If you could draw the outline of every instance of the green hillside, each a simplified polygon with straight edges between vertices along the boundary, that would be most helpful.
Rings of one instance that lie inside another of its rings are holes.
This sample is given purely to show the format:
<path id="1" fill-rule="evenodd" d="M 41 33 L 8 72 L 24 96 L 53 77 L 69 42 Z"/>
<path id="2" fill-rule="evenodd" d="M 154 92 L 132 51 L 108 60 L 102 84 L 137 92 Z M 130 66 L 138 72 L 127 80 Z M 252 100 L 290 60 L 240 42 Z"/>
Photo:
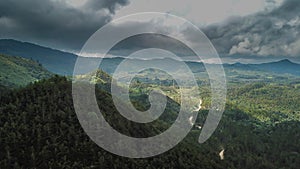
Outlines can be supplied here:
<path id="1" fill-rule="evenodd" d="M 298 86 L 300 82 L 295 81 L 293 82 L 289 82 L 289 84 L 280 84 L 272 83 L 274 84 L 262 83 L 253 83 L 244 85 L 239 87 L 235 86 L 230 88 L 228 97 L 228 101 L 242 110 L 261 121 L 272 123 L 277 123 L 281 121 L 288 121 L 292 119 L 300 121 L 300 106 L 299 102 L 300 98 L 300 88 L 296 86 Z"/>
<path id="2" fill-rule="evenodd" d="M 71 86 L 71 82 L 65 78 L 56 76 L 47 80 L 42 80 L 26 87 L 12 92 L 0 98 L 0 168 L 148 168 L 192 168 L 207 169 L 240 168 L 251 169 L 255 166 L 264 169 L 285 168 L 294 169 L 298 168 L 300 158 L 298 141 L 300 137 L 300 125 L 299 121 L 292 120 L 278 123 L 273 126 L 266 125 L 249 116 L 244 112 L 229 104 L 217 129 L 211 138 L 202 145 L 197 142 L 200 130 L 195 128 L 179 145 L 167 152 L 157 156 L 145 159 L 132 159 L 118 156 L 110 153 L 97 146 L 85 133 L 80 125 L 73 108 Z M 145 125 L 126 120 L 120 116 L 113 104 L 110 94 L 103 90 L 96 89 L 96 94 L 99 106 L 108 122 L 118 131 L 130 136 L 145 137 L 164 131 L 168 125 L 163 119 Z M 202 125 L 208 110 L 201 110 L 197 122 Z M 220 150 L 224 150 L 224 160 L 220 159 L 219 154 Z"/>
<path id="3" fill-rule="evenodd" d="M 42 65 L 35 61 L 28 59 L 23 58 L 21 57 L 2 55 L 0 53 L 0 86 L 11 88 L 19 87 L 38 80 L 41 79 L 48 78 L 53 74 L 48 71 L 42 67 Z"/>
<path id="4" fill-rule="evenodd" d="M 276 79 L 270 80 L 261 77 L 258 81 L 246 81 L 236 77 L 243 73 L 247 77 L 255 73 L 251 72 L 246 75 L 245 71 L 228 72 L 232 77 L 228 86 L 228 95 L 226 108 L 221 121 L 211 138 L 202 145 L 197 142 L 201 129 L 194 127 L 190 133 L 179 145 L 165 153 L 157 156 L 145 159 L 131 159 L 114 155 L 97 146 L 86 134 L 80 125 L 73 108 L 72 91 L 72 82 L 65 77 L 56 76 L 49 78 L 51 74 L 35 61 L 18 57 L 0 55 L 1 77 L 0 82 L 0 137 L 0 168 L 209 168 L 213 169 L 230 168 L 262 168 L 266 169 L 281 168 L 298 168 L 300 161 L 300 148 L 298 142 L 300 135 L 299 78 L 292 76 L 283 80 Z M 180 106 L 178 85 L 168 76 L 164 76 L 155 70 L 144 71 L 134 78 L 130 86 L 130 99 L 133 105 L 139 110 L 146 110 L 150 107 L 148 95 L 150 90 L 159 88 L 165 92 L 168 97 L 167 106 L 164 113 L 155 121 L 146 124 L 131 122 L 119 114 L 115 107 L 110 94 L 110 89 L 112 77 L 101 69 L 85 75 L 77 76 L 78 80 L 87 80 L 91 83 L 96 85 L 96 95 L 99 107 L 106 120 L 113 128 L 126 135 L 134 137 L 150 137 L 161 133 L 170 127 L 176 119 Z M 200 86 L 201 96 L 204 101 L 196 122 L 196 126 L 203 126 L 210 106 L 210 96 L 209 87 L 204 78 L 198 77 L 198 83 L 204 84 Z M 21 87 L 20 89 L 7 91 L 6 87 Z M 224 160 L 220 160 L 219 153 L 224 150 Z M 153 74 L 162 75 L 161 79 L 156 78 Z M 97 115 L 92 112 L 87 114 L 93 117 Z M 126 109 L 126 104 L 119 100 Z M 26 86 L 29 82 L 35 82 Z"/>
<path id="5" fill-rule="evenodd" d="M 59 74 L 65 75 L 68 74 L 68 75 L 72 74 L 73 68 L 74 65 L 77 57 L 77 55 L 70 53 L 64 52 L 46 47 L 37 45 L 35 44 L 8 39 L 0 39 L 0 53 L 12 56 L 20 56 L 27 59 L 32 59 L 37 60 L 48 70 L 54 73 Z"/>

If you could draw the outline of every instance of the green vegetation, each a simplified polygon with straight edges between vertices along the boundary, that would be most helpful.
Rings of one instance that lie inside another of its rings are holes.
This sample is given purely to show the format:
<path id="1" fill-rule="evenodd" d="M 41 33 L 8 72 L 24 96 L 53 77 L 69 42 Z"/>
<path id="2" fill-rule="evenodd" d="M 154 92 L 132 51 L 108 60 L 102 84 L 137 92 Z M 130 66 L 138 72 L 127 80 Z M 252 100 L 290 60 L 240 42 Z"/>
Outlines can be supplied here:
<path id="1" fill-rule="evenodd" d="M 29 83 L 32 82 L 36 81 L 40 79 L 49 78 L 52 74 L 41 66 L 39 63 L 29 59 L 25 59 L 20 57 L 1 55 L 0 56 L 0 85 L 3 86 L 10 88 L 14 88 L 24 86 Z"/>
<path id="2" fill-rule="evenodd" d="M 76 59 L 78 56 L 74 54 L 61 51 L 45 47 L 30 43 L 17 41 L 16 40 L 8 39 L 0 39 L 0 53 L 3 54 L 11 56 L 19 56 L 28 59 L 32 59 L 36 61 L 38 60 L 46 69 L 56 74 L 69 75 L 71 75 L 73 70 Z"/>
<path id="3" fill-rule="evenodd" d="M 228 104 L 222 120 L 213 136 L 205 144 L 198 144 L 197 139 L 200 133 L 199 129 L 194 129 L 183 142 L 171 150 L 161 155 L 145 159 L 132 159 L 116 156 L 100 148 L 88 138 L 82 129 L 73 110 L 71 92 L 71 82 L 63 77 L 56 76 L 48 80 L 41 80 L 22 89 L 18 89 L 0 97 L 0 133 L 1 137 L 0 144 L 0 168 L 212 168 L 216 169 L 221 168 L 258 168 L 298 168 L 300 161 L 300 146 L 298 142 L 300 138 L 300 122 L 296 120 L 291 120 L 277 123 L 271 126 L 255 118 L 250 114 L 245 112 L 234 105 Z M 154 135 L 163 131 L 171 124 L 172 115 L 176 115 L 176 103 L 170 100 L 171 115 L 170 117 L 166 111 L 158 121 L 144 125 L 135 123 L 127 120 L 120 116 L 113 105 L 110 94 L 104 90 L 98 88 L 96 91 L 99 105 L 107 121 L 115 128 L 126 135 L 138 137 L 144 137 Z M 200 111 L 197 121 L 198 125 L 203 125 L 208 111 L 204 109 Z M 145 108 L 146 98 L 134 96 L 133 100 L 137 105 Z M 221 150 L 225 150 L 225 159 L 221 161 L 218 154 Z"/>
<path id="4" fill-rule="evenodd" d="M 253 83 L 239 87 L 235 87 L 230 90 L 229 95 L 230 101 L 234 105 L 238 107 L 252 116 L 262 121 L 271 123 L 284 121 L 295 120 L 300 120 L 300 106 L 299 102 L 300 98 L 300 89 L 293 84 L 288 85 L 259 83 Z"/>
<path id="5" fill-rule="evenodd" d="M 185 139 L 178 145 L 167 152 L 157 156 L 145 159 L 130 159 L 114 155 L 97 146 L 84 132 L 74 112 L 70 79 L 56 75 L 54 77 L 38 63 L 32 60 L 9 56 L 0 55 L 0 168 L 147 168 L 204 168 L 219 169 L 223 168 L 236 169 L 243 168 L 247 169 L 258 168 L 265 169 L 284 168 L 295 169 L 299 167 L 300 161 L 300 80 L 299 76 L 253 70 L 254 65 L 247 66 L 238 64 L 224 66 L 228 79 L 228 95 L 226 107 L 223 117 L 217 129 L 209 140 L 202 145 L 197 142 L 201 130 L 197 126 L 203 126 L 210 106 L 210 97 L 209 82 L 206 72 L 196 63 L 189 63 L 195 70 L 196 77 L 203 102 L 197 118 L 196 125 Z M 77 76 L 77 80 L 87 80 L 91 83 L 96 85 L 96 95 L 99 107 L 108 123 L 114 128 L 123 134 L 134 137 L 147 137 L 156 135 L 163 132 L 171 126 L 177 117 L 180 106 L 180 88 L 172 77 L 160 71 L 150 69 L 142 72 L 134 78 L 130 85 L 130 98 L 133 105 L 139 110 L 147 110 L 150 105 L 148 98 L 149 92 L 154 89 L 161 89 L 167 96 L 167 105 L 163 114 L 156 120 L 148 124 L 135 123 L 124 118 L 115 108 L 110 93 L 110 89 L 112 77 L 101 69 L 85 75 Z M 220 160 L 219 153 L 224 149 L 224 160 Z M 91 112 L 87 115 L 94 118 L 96 114 Z M 119 84 L 120 89 L 124 91 L 124 86 Z M 286 61 L 279 64 L 292 64 Z M 109 68 L 113 70 L 114 62 Z M 120 100 L 126 109 L 127 105 Z M 272 69 L 267 65 L 263 65 L 268 69 Z"/>

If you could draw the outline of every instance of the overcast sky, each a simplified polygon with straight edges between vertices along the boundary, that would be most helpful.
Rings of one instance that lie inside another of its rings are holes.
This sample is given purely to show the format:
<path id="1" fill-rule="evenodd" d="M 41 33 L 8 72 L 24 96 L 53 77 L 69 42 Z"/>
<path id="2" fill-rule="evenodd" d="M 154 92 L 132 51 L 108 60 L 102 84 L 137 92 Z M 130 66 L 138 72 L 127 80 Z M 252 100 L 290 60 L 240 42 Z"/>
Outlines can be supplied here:
<path id="1" fill-rule="evenodd" d="M 224 61 L 256 62 L 286 58 L 299 61 L 300 57 L 300 0 L 294 0 L 200 0 L 108 0 L 10 0 L 5 1 L 0 1 L 0 38 L 9 38 L 36 43 L 42 45 L 67 51 L 78 52 L 87 39 L 97 30 L 112 20 L 129 14 L 133 14 L 139 12 L 167 12 L 184 18 L 190 21 L 201 29 L 208 37 L 212 42 Z M 127 29 L 149 29 L 157 27 L 156 23 L 150 22 L 131 22 L 130 24 L 118 25 Z M 142 43 L 137 43 L 132 39 L 125 44 L 121 45 L 117 48 L 119 52 L 123 52 L 130 48 L 130 43 L 137 45 Z M 183 29 L 182 36 L 186 36 L 193 37 L 193 33 Z M 147 44 L 146 40 L 140 37 L 134 40 L 142 41 Z M 171 44 L 178 50 L 180 50 L 176 44 Z M 162 40 L 160 37 L 151 38 L 151 40 L 155 39 Z"/>

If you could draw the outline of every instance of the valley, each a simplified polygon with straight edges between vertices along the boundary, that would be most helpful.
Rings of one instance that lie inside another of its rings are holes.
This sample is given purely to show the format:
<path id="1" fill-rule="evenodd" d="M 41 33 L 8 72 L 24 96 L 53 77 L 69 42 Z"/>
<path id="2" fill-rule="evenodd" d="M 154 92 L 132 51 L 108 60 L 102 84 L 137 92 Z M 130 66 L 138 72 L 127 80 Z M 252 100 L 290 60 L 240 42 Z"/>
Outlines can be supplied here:
<path id="1" fill-rule="evenodd" d="M 148 95 L 153 90 L 162 90 L 167 97 L 167 103 L 165 111 L 157 120 L 145 124 L 129 121 L 120 114 L 113 103 L 111 93 L 111 88 L 114 70 L 124 58 L 110 58 L 104 59 L 98 70 L 73 77 L 68 72 L 73 66 L 63 67 L 54 73 L 50 67 L 56 65 L 45 58 L 37 60 L 22 57 L 21 53 L 16 56 L 11 56 L 7 55 L 0 55 L 1 72 L 0 85 L 0 168 L 134 168 L 250 168 L 254 165 L 258 168 L 297 168 L 300 163 L 299 141 L 300 137 L 300 77 L 298 73 L 299 65 L 286 60 L 262 64 L 224 64 L 227 81 L 227 97 L 226 108 L 221 121 L 217 129 L 209 140 L 202 144 L 198 144 L 198 138 L 210 108 L 211 94 L 208 76 L 202 63 L 194 62 L 186 62 L 194 74 L 199 87 L 200 94 L 201 105 L 196 122 L 188 136 L 174 148 L 160 155 L 145 159 L 130 159 L 112 154 L 97 146 L 82 129 L 74 111 L 72 96 L 72 84 L 76 79 L 86 81 L 90 84 L 96 85 L 96 96 L 98 105 L 107 122 L 116 130 L 128 136 L 137 137 L 149 137 L 162 133 L 172 125 L 177 117 L 180 107 L 180 88 L 174 79 L 169 75 L 162 71 L 151 69 L 144 70 L 134 77 L 129 86 L 130 98 L 131 102 L 137 110 L 144 111 L 150 108 Z M 87 116 L 92 119 L 98 115 L 91 111 Z M 125 84 L 120 84 L 121 90 L 125 90 Z M 143 62 L 138 59 L 131 62 Z M 219 152 L 223 152 L 221 157 Z"/>

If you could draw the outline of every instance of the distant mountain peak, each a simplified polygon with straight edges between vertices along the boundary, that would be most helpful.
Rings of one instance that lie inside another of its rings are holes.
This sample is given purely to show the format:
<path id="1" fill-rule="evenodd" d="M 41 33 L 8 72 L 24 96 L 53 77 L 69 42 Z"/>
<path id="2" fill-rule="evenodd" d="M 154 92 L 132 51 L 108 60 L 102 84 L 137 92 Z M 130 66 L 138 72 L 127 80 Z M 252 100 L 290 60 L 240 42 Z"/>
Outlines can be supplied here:
<path id="1" fill-rule="evenodd" d="M 245 65 L 243 63 L 239 62 L 235 62 L 234 65 Z"/>
<path id="2" fill-rule="evenodd" d="M 288 59 L 284 59 L 276 62 L 279 63 L 289 63 L 290 65 L 290 63 L 294 64 L 294 62 L 293 62 Z"/>

